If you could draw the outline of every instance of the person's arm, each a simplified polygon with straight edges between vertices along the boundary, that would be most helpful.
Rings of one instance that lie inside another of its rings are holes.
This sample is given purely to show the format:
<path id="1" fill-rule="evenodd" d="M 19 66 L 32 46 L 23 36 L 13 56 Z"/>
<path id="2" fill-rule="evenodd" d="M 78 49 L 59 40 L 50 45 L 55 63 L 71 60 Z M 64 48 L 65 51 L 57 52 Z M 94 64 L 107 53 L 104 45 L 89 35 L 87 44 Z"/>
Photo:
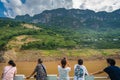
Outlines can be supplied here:
<path id="1" fill-rule="evenodd" d="M 84 65 L 85 71 L 85 75 L 89 75 L 89 74 L 86 67 Z"/>
<path id="2" fill-rule="evenodd" d="M 67 66 L 70 67 L 69 61 L 68 63 L 67 61 Z"/>
<path id="3" fill-rule="evenodd" d="M 60 71 L 60 65 L 57 66 L 58 72 Z"/>
<path id="4" fill-rule="evenodd" d="M 1 78 L 3 78 L 3 72 L 1 75 Z"/>
<path id="5" fill-rule="evenodd" d="M 1 75 L 1 78 L 3 78 L 5 70 L 5 68 L 4 68 Z"/>
<path id="6" fill-rule="evenodd" d="M 14 77 L 17 73 L 17 68 L 15 68 Z"/>
<path id="7" fill-rule="evenodd" d="M 93 73 L 90 74 L 93 75 L 100 74 L 104 72 L 105 71 L 101 70 Z"/>
<path id="8" fill-rule="evenodd" d="M 26 78 L 27 79 L 28 79 L 34 75 L 35 73 L 35 71 L 33 71 L 31 75 Z"/>
<path id="9" fill-rule="evenodd" d="M 28 79 L 34 75 L 38 69 L 38 66 L 36 66 L 35 70 L 31 73 L 32 74 L 25 79 Z"/>
<path id="10" fill-rule="evenodd" d="M 68 59 L 65 57 L 64 58 L 66 59 L 67 65 L 69 68 L 70 66 Z"/>

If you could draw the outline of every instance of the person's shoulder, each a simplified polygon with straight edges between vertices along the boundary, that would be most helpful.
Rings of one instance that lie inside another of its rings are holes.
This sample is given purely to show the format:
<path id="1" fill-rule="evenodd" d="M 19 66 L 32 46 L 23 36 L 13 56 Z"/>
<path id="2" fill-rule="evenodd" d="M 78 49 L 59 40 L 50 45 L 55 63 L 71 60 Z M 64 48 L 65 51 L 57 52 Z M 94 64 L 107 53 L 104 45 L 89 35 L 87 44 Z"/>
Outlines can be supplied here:
<path id="1" fill-rule="evenodd" d="M 84 68 L 86 68 L 86 66 L 84 65 L 80 65 Z"/>
<path id="2" fill-rule="evenodd" d="M 78 64 L 75 64 L 74 67 L 78 66 Z"/>
<path id="3" fill-rule="evenodd" d="M 16 65 L 15 67 L 12 68 L 17 69 Z"/>
<path id="4" fill-rule="evenodd" d="M 107 72 L 107 71 L 111 69 L 112 66 L 108 66 L 104 68 L 103 71 Z"/>
<path id="5" fill-rule="evenodd" d="M 59 66 L 58 64 L 58 68 L 61 68 L 60 64 Z"/>
<path id="6" fill-rule="evenodd" d="M 120 68 L 119 66 L 115 66 L 113 67 Z"/>
<path id="7" fill-rule="evenodd" d="M 64 69 L 71 69 L 71 67 L 67 67 Z"/>
<path id="8" fill-rule="evenodd" d="M 6 66 L 3 68 L 10 68 L 12 66 Z"/>
<path id="9" fill-rule="evenodd" d="M 119 70 L 120 70 L 120 67 L 118 66 L 113 66 L 114 69 Z"/>
<path id="10" fill-rule="evenodd" d="M 108 66 L 105 68 L 120 68 L 117 66 Z"/>
<path id="11" fill-rule="evenodd" d="M 8 68 L 8 66 L 6 66 L 5 65 L 4 70 Z"/>
<path id="12" fill-rule="evenodd" d="M 37 64 L 36 67 L 36 68 L 41 67 L 41 64 Z"/>
<path id="13" fill-rule="evenodd" d="M 42 66 L 42 64 L 37 64 L 37 66 Z"/>

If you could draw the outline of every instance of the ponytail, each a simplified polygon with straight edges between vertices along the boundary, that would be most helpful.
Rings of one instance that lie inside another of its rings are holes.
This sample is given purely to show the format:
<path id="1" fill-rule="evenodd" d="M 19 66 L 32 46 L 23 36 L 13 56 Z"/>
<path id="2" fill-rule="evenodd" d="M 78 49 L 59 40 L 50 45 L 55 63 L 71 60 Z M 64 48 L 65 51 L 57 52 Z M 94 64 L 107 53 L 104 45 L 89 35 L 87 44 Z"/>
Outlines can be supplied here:
<path id="1" fill-rule="evenodd" d="M 61 60 L 62 68 L 65 68 L 67 61 L 66 63 L 66 59 L 63 59 Z"/>

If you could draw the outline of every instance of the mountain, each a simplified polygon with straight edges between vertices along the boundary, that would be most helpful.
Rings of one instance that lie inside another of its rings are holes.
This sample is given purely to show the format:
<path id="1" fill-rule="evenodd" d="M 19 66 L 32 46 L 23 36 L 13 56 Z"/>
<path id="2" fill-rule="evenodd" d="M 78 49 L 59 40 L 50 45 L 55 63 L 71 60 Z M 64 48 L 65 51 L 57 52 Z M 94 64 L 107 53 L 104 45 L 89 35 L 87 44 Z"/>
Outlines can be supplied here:
<path id="1" fill-rule="evenodd" d="M 47 10 L 43 12 L 40 14 L 35 15 L 32 17 L 27 14 L 22 16 L 15 16 L 17 17 L 13 20 L 14 19 L 4 18 L 0 18 L 0 50 L 6 49 L 5 48 L 7 44 L 13 37 L 23 35 L 30 35 L 37 40 L 41 40 L 39 41 L 31 42 L 27 44 L 22 45 L 21 49 L 29 49 L 33 48 L 42 49 L 48 49 L 67 48 L 85 48 L 83 47 L 93 48 L 104 49 L 120 48 L 120 44 L 119 46 L 120 40 L 120 10 L 116 10 L 116 11 L 110 13 L 104 12 L 99 12 L 95 13 L 94 11 L 89 10 L 85 10 L 73 9 L 67 10 L 63 8 L 58 8 L 60 9 L 48 10 Z M 31 28 L 30 24 L 26 24 L 25 22 L 30 23 L 36 23 L 32 25 L 35 26 Z M 19 21 L 21 22 L 16 22 Z M 39 27 L 34 27 L 37 26 Z"/>
<path id="2" fill-rule="evenodd" d="M 65 49 L 66 51 L 67 49 L 70 56 L 76 54 L 80 56 L 78 53 L 83 53 L 89 55 L 86 53 L 90 53 L 92 56 L 91 51 L 86 50 L 87 49 L 97 49 L 98 51 L 97 55 L 100 54 L 107 55 L 112 52 L 110 51 L 105 52 L 102 50 L 107 49 L 116 49 L 120 50 L 120 44 L 119 46 L 120 40 L 120 10 L 116 10 L 116 11 L 110 13 L 104 12 L 96 12 L 89 10 L 85 10 L 73 9 L 67 10 L 63 8 L 52 10 L 47 10 L 39 14 L 32 16 L 32 17 L 27 14 L 26 15 L 18 16 L 17 15 L 15 19 L 5 18 L 0 18 L 0 61 L 3 61 L 4 59 L 3 55 L 6 54 L 3 52 L 7 52 L 14 53 L 16 50 L 16 53 L 24 53 L 23 57 L 25 53 L 31 53 L 35 55 L 39 52 L 35 52 L 37 50 L 45 50 L 46 54 L 43 51 L 38 53 L 45 55 L 53 55 L 54 55 L 55 52 L 55 57 L 57 52 L 58 54 L 57 55 L 61 55 L 61 53 L 63 54 Z M 114 53 L 120 53 L 120 51 L 114 51 Z M 85 49 L 85 51 L 86 52 L 84 52 L 80 50 Z M 70 52 L 68 51 L 73 49 L 73 50 L 75 50 Z M 28 24 L 30 23 L 36 23 L 34 24 Z M 48 54 L 48 50 L 49 50 L 50 54 Z M 54 50 L 58 52 L 50 51 Z M 29 52 L 24 52 L 27 50 Z M 34 51 L 34 52 L 31 52 L 31 50 Z M 76 51 L 77 49 L 78 51 L 77 53 Z M 12 50 L 13 52 L 10 51 Z M 21 60 L 21 55 L 20 58 Z"/>
<path id="3" fill-rule="evenodd" d="M 66 10 L 68 9 L 60 8 L 59 9 L 49 10 L 43 11 L 42 13 L 35 15 L 32 17 L 27 14 L 28 15 L 24 15 L 20 16 L 19 15 L 15 17 L 15 20 L 27 22 L 33 23 L 42 24 L 49 26 L 54 26 L 66 28 L 64 27 L 82 28 L 85 27 L 94 29 L 98 29 L 102 27 L 102 28 L 106 27 L 117 28 L 119 27 L 120 29 L 120 9 L 113 12 L 98 12 L 97 13 L 93 11 L 89 10 L 72 9 Z"/>

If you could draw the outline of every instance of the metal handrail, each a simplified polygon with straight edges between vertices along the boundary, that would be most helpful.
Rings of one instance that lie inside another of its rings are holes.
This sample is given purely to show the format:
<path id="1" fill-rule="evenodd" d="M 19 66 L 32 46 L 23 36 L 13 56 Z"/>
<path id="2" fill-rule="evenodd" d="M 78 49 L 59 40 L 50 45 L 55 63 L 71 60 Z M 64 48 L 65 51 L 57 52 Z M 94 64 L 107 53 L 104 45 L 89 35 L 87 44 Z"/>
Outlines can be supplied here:
<path id="1" fill-rule="evenodd" d="M 93 77 L 96 79 L 107 79 L 109 77 L 103 76 L 101 77 Z"/>
<path id="2" fill-rule="evenodd" d="M 104 76 L 100 76 L 98 77 L 94 77 L 94 79 L 107 79 L 109 77 Z M 22 76 L 25 80 L 26 78 L 26 76 L 21 74 L 22 75 L 15 75 L 18 76 Z M 73 79 L 75 77 L 70 77 L 70 79 Z M 57 75 L 53 75 L 57 77 L 57 79 L 58 79 Z M 30 77 L 33 78 L 35 77 Z M 51 76 L 52 76 L 52 75 L 51 74 Z"/>
<path id="3" fill-rule="evenodd" d="M 94 79 L 107 79 L 109 77 L 104 76 L 100 76 L 98 77 L 94 77 Z M 75 77 L 70 77 L 70 79 L 73 79 Z M 58 78 L 58 77 L 57 76 L 57 78 Z"/>

